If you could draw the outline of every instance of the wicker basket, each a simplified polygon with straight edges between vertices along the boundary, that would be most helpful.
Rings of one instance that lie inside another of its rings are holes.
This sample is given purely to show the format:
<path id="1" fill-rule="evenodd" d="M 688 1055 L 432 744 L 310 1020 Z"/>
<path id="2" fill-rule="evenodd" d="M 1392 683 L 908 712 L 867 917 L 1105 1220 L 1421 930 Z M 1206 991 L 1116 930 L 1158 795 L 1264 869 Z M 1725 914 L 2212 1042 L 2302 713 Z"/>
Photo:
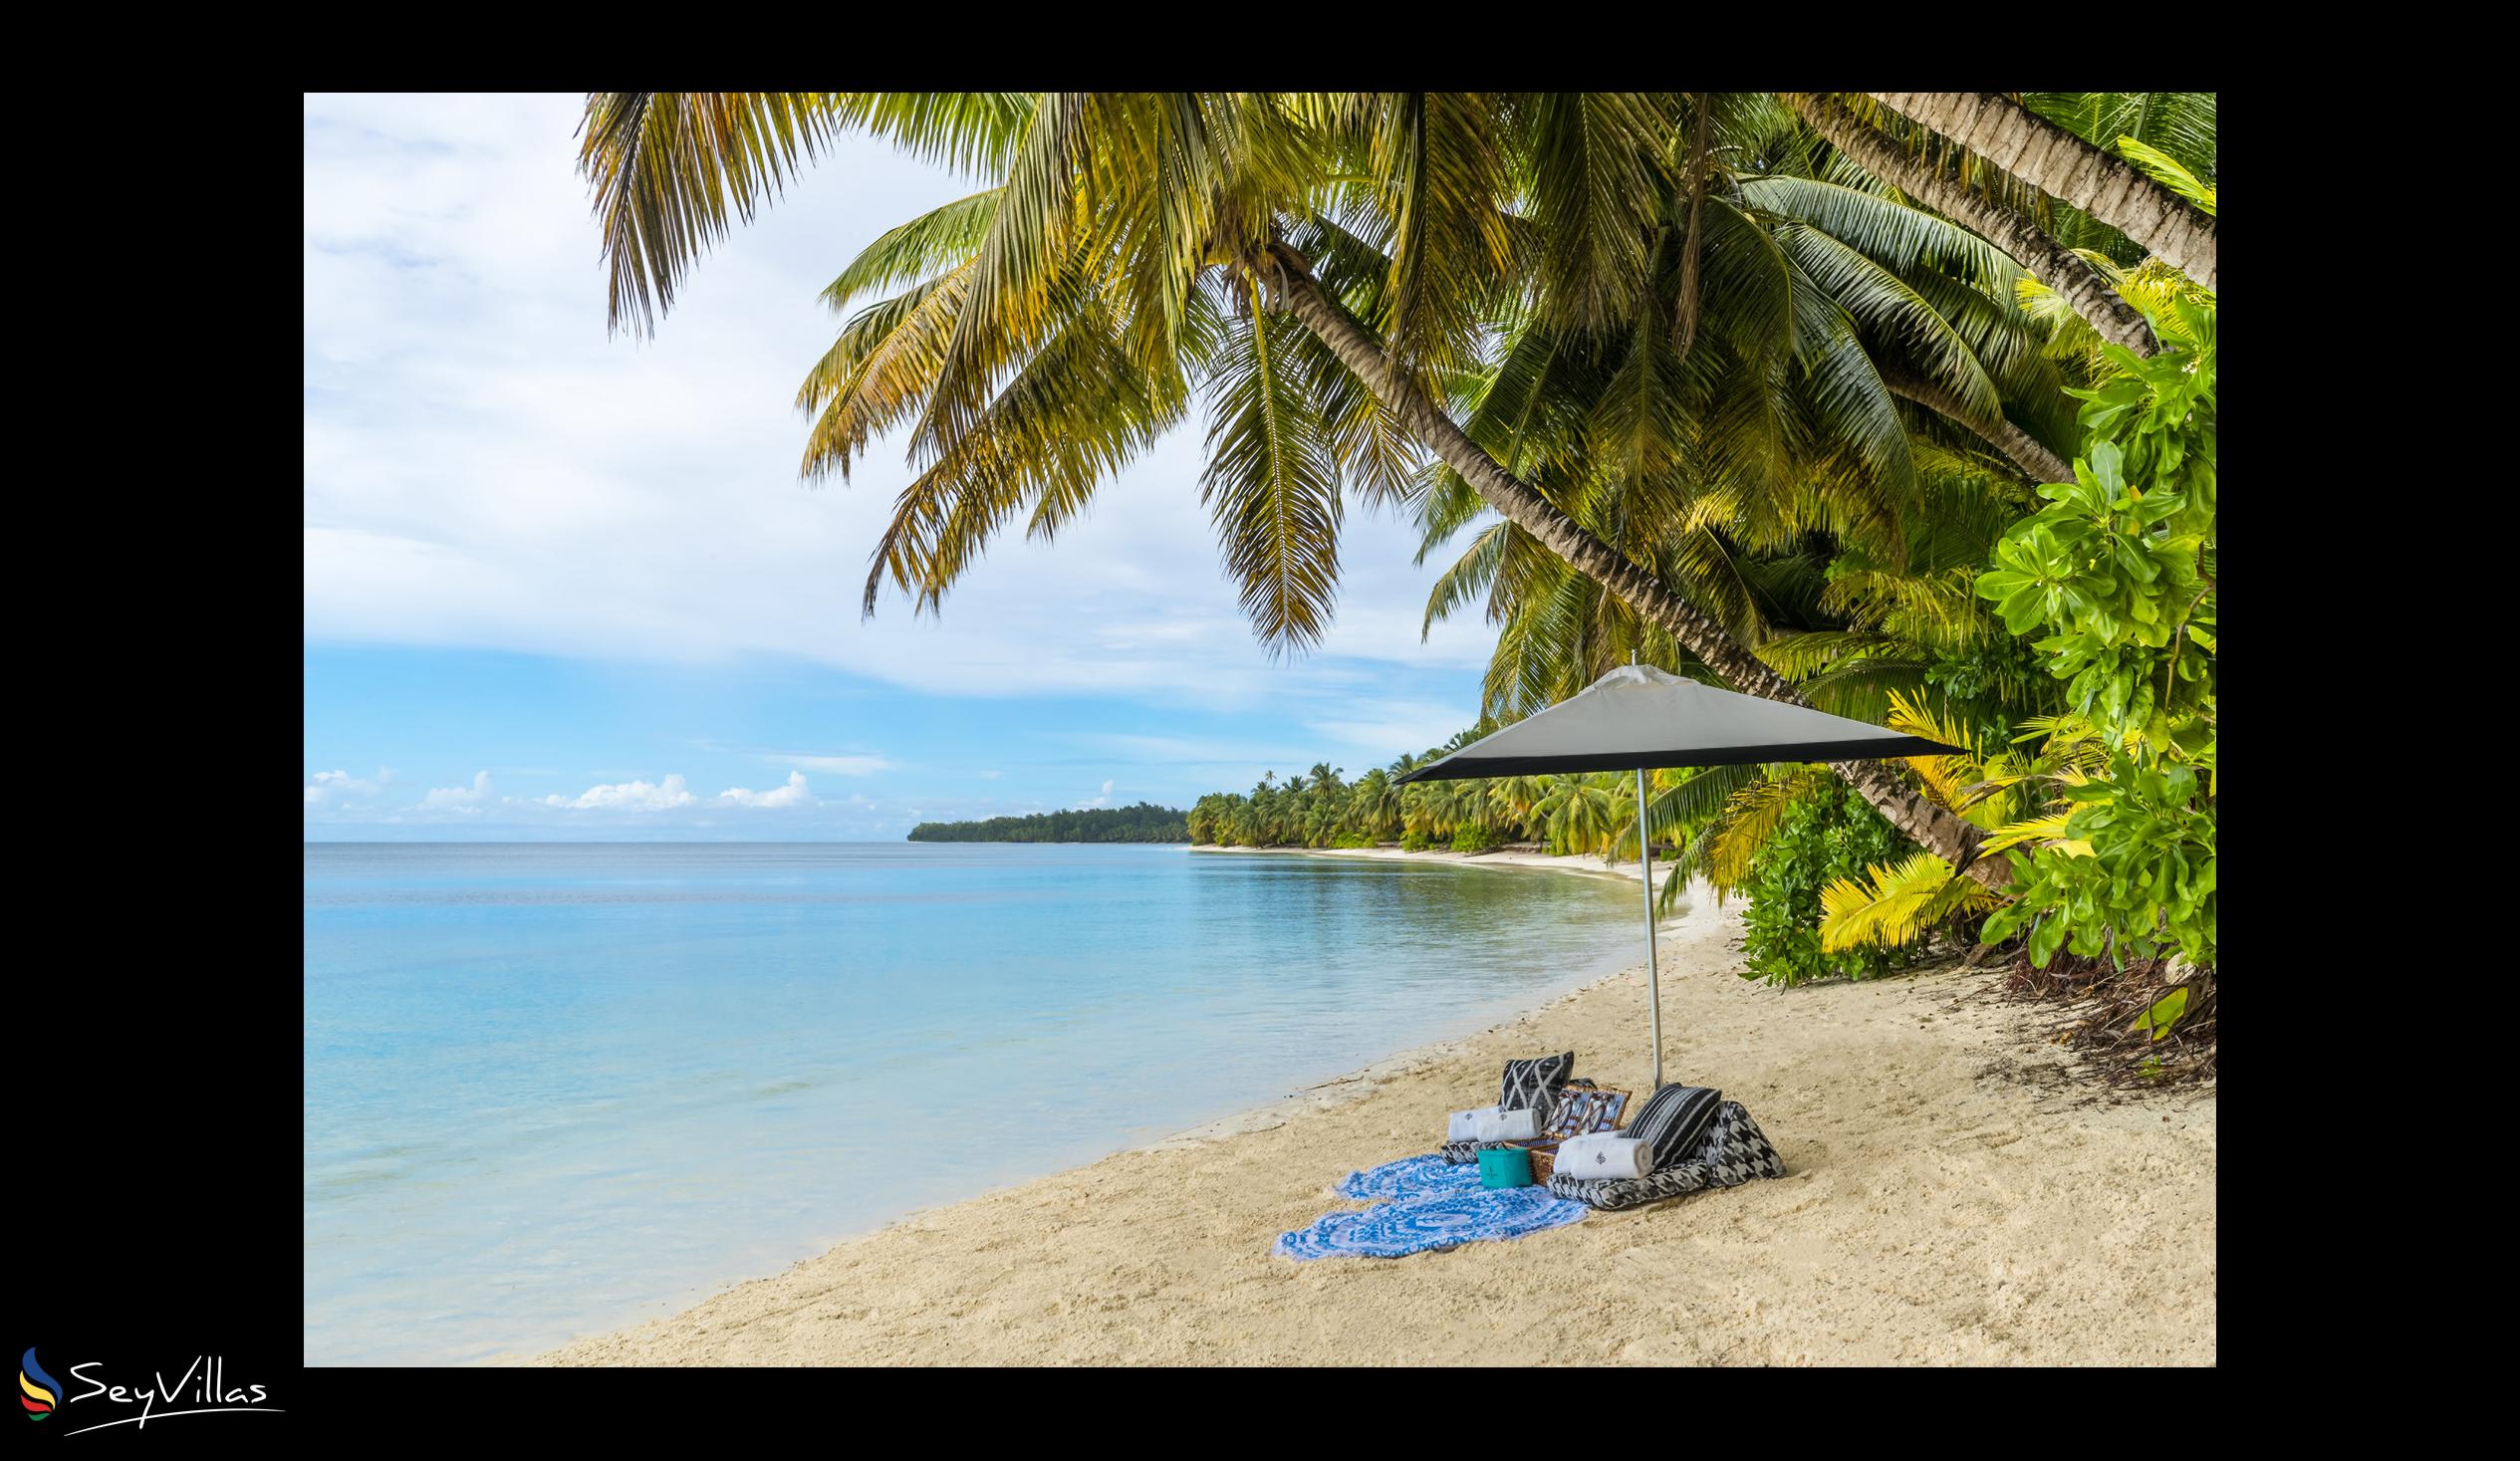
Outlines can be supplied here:
<path id="1" fill-rule="evenodd" d="M 1529 1148 L 1534 1182 L 1545 1185 L 1553 1172 L 1556 1147 L 1571 1136 L 1621 1129 L 1624 1122 L 1630 1093 L 1572 1086 L 1563 1090 L 1543 1135 L 1534 1141 L 1510 1143 Z"/>

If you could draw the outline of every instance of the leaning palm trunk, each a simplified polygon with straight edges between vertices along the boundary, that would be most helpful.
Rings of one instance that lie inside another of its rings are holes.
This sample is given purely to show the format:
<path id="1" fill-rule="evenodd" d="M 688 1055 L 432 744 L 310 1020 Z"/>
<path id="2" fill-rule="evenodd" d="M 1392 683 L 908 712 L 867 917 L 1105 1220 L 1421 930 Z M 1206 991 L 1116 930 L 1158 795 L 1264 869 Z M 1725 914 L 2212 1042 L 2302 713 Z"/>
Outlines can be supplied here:
<path id="1" fill-rule="evenodd" d="M 1453 469 L 1484 501 L 1582 573 L 1611 590 L 1638 613 L 1667 631 L 1731 686 L 1740 691 L 1799 706 L 1810 706 L 1791 684 L 1709 618 L 1575 522 L 1531 486 L 1515 478 L 1475 444 L 1427 394 L 1393 365 L 1375 337 L 1328 296 L 1300 253 L 1280 242 L 1261 269 L 1277 281 L 1294 315 L 1355 373 L 1417 440 Z M 2000 863 L 1975 860 L 1980 831 L 1906 786 L 1880 761 L 1831 762 L 1829 766 L 1901 832 L 1993 890 L 2006 886 L 2010 872 Z"/>
<path id="2" fill-rule="evenodd" d="M 1998 93 L 1869 94 L 1879 102 L 2027 184 L 2068 203 L 2121 232 L 2208 290 L 2216 289 L 2216 219 L 2115 156 L 2063 127 L 2056 126 Z"/>
<path id="3" fill-rule="evenodd" d="M 2142 316 L 2091 263 L 2070 251 L 2022 215 L 1985 197 L 1907 153 L 1893 139 L 1866 123 L 1832 98 L 1813 94 L 1783 94 L 1789 105 L 1861 168 L 1972 230 L 2004 250 L 2056 291 L 2106 339 L 2147 358 L 2158 353 L 2159 345 Z"/>
<path id="4" fill-rule="evenodd" d="M 2001 452 L 2036 483 L 2072 481 L 2072 468 L 2042 443 L 2001 415 L 1989 420 L 1967 409 L 1951 391 L 1926 380 L 1885 368 L 1881 371 L 1884 382 L 1891 392 L 1922 405 L 1974 431 Z"/>

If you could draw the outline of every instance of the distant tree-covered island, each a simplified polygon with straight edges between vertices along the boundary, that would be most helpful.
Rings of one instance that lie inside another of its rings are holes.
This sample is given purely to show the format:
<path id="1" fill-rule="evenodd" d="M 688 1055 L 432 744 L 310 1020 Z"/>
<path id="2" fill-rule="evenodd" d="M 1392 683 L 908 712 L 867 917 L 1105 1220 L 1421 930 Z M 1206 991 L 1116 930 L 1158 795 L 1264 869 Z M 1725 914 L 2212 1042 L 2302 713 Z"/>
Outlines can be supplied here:
<path id="1" fill-rule="evenodd" d="M 1185 843 L 1189 841 L 1185 813 L 1141 802 L 1128 808 L 1073 810 L 972 822 L 921 823 L 908 834 L 908 841 L 940 843 Z"/>

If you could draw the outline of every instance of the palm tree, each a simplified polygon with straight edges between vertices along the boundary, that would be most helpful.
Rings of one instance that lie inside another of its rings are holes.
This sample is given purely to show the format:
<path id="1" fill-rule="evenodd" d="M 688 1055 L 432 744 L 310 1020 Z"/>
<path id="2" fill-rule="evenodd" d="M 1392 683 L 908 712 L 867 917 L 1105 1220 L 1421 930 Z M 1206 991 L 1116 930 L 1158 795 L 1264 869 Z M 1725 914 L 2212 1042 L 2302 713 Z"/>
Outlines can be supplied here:
<path id="1" fill-rule="evenodd" d="M 1551 779 L 1539 776 L 1512 776 L 1489 779 L 1476 783 L 1482 789 L 1487 810 L 1483 819 L 1487 825 L 1507 830 L 1521 830 L 1532 826 L 1535 806 L 1548 794 Z"/>
<path id="2" fill-rule="evenodd" d="M 1909 155 L 1897 140 L 1870 125 L 1834 97 L 1823 94 L 1786 94 L 1790 104 L 1818 131 L 1862 169 L 1983 236 L 2035 273 L 2108 340 L 2148 358 L 2160 349 L 2144 316 L 2112 288 L 2108 277 L 2094 265 L 2039 228 L 2028 216 L 1973 189 L 1926 160 Z"/>
<path id="3" fill-rule="evenodd" d="M 1844 618 L 1813 614 L 1831 582 L 1810 533 L 1822 525 L 1878 579 L 1893 575 L 1910 547 L 1934 549 L 1943 590 L 2031 500 L 2028 484 L 2072 473 L 2021 421 L 2062 442 L 2074 431 L 2067 381 L 2042 352 L 2041 325 L 2019 306 L 2020 268 L 1967 232 L 1881 197 L 1834 160 L 1823 177 L 1790 174 L 1809 157 L 1746 158 L 1704 210 L 1721 288 L 1697 307 L 1698 359 L 1721 358 L 1677 386 L 1677 421 L 1664 450 L 1693 493 L 1650 490 L 1630 467 L 1641 414 L 1625 401 L 1658 333 L 1643 327 L 1679 312 L 1688 271 L 1672 268 L 1632 305 L 1642 317 L 1590 339 L 1546 327 L 1529 313 L 1501 322 L 1497 358 L 1469 389 L 1464 431 L 1496 460 L 1553 481 L 1552 498 L 1599 538 L 1618 543 L 1791 679 L 1802 678 L 1769 648 L 1781 633 L 1798 639 L 1798 665 L 1812 658 L 1796 631 L 1847 629 Z M 1556 702 L 1631 655 L 1684 668 L 1681 645 L 1507 521 L 1482 529 L 1428 596 L 1427 624 L 1482 599 L 1500 633 L 1485 687 L 1485 709 L 1510 718 Z M 1446 473 L 1417 502 L 1421 559 L 1484 512 L 1484 501 Z M 1844 362 L 1837 389 L 1822 396 L 1743 358 L 1801 325 L 1801 354 Z M 1761 422 L 1795 420 L 1802 449 L 1787 452 L 1762 439 Z M 1795 322 L 1761 318 L 1758 302 L 1771 296 L 1811 302 Z M 1879 695 L 1864 709 L 1820 701 L 1836 713 L 1879 718 Z M 1965 539 L 1963 563 L 1941 561 L 1949 541 Z M 1869 641 L 1840 632 L 1842 657 Z M 1967 534 L 1939 529 L 1956 509 Z M 1992 500 L 2007 509 L 1990 520 L 1975 508 Z M 1723 251 L 1763 264 L 1745 274 Z"/>
<path id="4" fill-rule="evenodd" d="M 1349 829 L 1377 843 L 1399 833 L 1400 791 L 1391 783 L 1391 774 L 1381 768 L 1374 768 L 1362 775 L 1352 787 L 1348 807 Z M 1402 760 L 1414 763 L 1414 757 L 1403 756 Z"/>
<path id="5" fill-rule="evenodd" d="M 2190 202 L 2073 132 L 2044 120 L 2004 95 L 1988 93 L 1869 94 L 1875 100 L 2032 187 L 2070 203 L 2121 232 L 2209 290 L 2216 289 L 2215 219 Z"/>
<path id="6" fill-rule="evenodd" d="M 1607 860 L 1622 827 L 1633 822 L 1633 813 L 1622 813 L 1626 805 L 1619 793 L 1625 779 L 1614 772 L 1549 777 L 1547 791 L 1532 809 L 1545 828 L 1553 851 L 1561 854 L 1602 852 Z"/>
<path id="7" fill-rule="evenodd" d="M 1662 94 L 1526 99 L 1474 94 L 594 94 L 581 146 L 612 267 L 613 320 L 649 326 L 699 252 L 757 206 L 840 128 L 860 128 L 1001 176 L 998 185 L 890 231 L 826 291 L 836 308 L 872 288 L 908 287 L 854 316 L 799 395 L 816 416 L 807 471 L 842 471 L 882 431 L 905 425 L 924 471 L 903 491 L 868 582 L 869 608 L 883 576 L 929 609 L 1018 512 L 1035 535 L 1055 535 L 1107 477 L 1185 416 L 1194 385 L 1208 391 L 1210 464 L 1201 484 L 1256 629 L 1273 648 L 1305 647 L 1323 632 L 1335 587 L 1342 488 L 1377 501 L 1401 494 L 1412 447 L 1430 451 L 1489 507 L 1613 593 L 1735 689 L 1801 705 L 1799 693 L 1707 614 L 1475 445 L 1437 401 L 1441 380 L 1480 359 L 1485 327 L 1515 290 L 1533 288 L 1552 319 L 1598 326 L 1640 288 L 1635 239 L 1677 240 L 1693 282 L 1709 216 L 1703 159 L 1715 97 Z M 1993 887 L 2008 874 L 1972 863 L 1979 834 L 1876 761 L 1831 766 L 1902 832 Z M 1674 334 L 1694 342 L 1687 302 Z"/>

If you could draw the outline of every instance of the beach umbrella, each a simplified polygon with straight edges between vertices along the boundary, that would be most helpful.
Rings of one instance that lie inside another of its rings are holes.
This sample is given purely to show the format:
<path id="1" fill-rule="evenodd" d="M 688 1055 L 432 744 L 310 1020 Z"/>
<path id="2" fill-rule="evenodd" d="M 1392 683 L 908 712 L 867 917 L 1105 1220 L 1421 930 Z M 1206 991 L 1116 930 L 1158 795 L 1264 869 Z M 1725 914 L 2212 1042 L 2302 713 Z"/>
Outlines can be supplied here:
<path id="1" fill-rule="evenodd" d="M 1397 779 L 1395 783 L 1635 769 L 1643 877 L 1648 969 L 1649 1034 L 1655 1087 L 1663 1084 L 1649 839 L 1644 836 L 1647 769 L 1798 761 L 1817 762 L 1955 753 L 1957 748 L 1811 709 L 1701 684 L 1649 666 L 1633 664 L 1613 669 L 1578 694 Z"/>

